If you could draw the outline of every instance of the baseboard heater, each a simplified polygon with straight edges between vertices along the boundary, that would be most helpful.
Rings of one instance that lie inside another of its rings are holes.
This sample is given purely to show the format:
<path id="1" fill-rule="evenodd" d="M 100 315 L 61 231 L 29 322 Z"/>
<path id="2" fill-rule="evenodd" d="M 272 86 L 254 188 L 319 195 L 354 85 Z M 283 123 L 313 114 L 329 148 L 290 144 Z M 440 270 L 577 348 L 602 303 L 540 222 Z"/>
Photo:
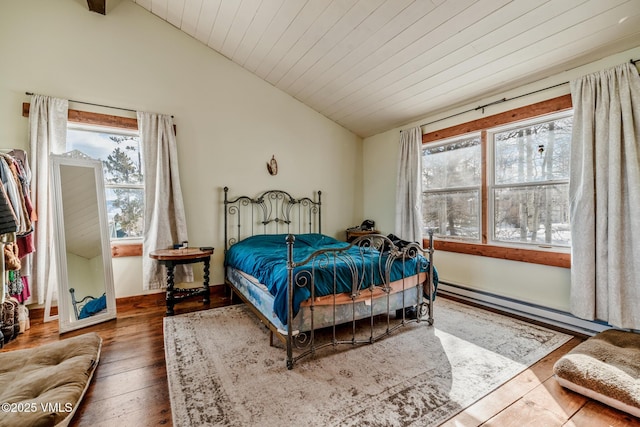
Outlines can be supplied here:
<path id="1" fill-rule="evenodd" d="M 464 301 L 470 302 L 522 317 L 528 319 L 533 320 L 581 334 L 590 336 L 612 327 L 602 322 L 585 320 L 577 318 L 569 313 L 549 308 L 486 292 L 475 290 L 459 285 L 447 282 L 439 281 L 437 293 L 446 296 L 448 295 Z M 437 302 L 434 308 L 437 312 Z"/>

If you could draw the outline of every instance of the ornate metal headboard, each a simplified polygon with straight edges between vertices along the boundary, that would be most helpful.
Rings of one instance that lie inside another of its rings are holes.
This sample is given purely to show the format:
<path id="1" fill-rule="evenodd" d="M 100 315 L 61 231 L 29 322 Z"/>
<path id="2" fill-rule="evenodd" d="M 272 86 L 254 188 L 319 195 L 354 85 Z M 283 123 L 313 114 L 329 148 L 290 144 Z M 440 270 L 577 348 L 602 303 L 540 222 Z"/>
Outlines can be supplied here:
<path id="1" fill-rule="evenodd" d="M 225 251 L 233 244 L 245 238 L 258 234 L 280 234 L 321 233 L 321 191 L 316 191 L 317 201 L 308 197 L 294 199 L 288 192 L 280 190 L 268 190 L 253 198 L 248 196 L 240 196 L 230 200 L 228 193 L 230 188 L 224 186 L 224 217 Z"/>

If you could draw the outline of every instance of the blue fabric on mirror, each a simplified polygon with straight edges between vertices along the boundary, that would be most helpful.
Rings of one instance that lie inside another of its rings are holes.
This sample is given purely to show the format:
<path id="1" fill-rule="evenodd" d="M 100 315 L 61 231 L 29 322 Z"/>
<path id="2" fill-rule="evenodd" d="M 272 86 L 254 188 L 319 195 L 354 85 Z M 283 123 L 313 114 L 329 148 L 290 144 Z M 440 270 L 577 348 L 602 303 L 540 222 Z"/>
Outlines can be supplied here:
<path id="1" fill-rule="evenodd" d="M 106 294 L 103 294 L 101 297 L 88 301 L 83 307 L 80 312 L 78 318 L 81 319 L 89 317 L 101 311 L 106 309 Z"/>

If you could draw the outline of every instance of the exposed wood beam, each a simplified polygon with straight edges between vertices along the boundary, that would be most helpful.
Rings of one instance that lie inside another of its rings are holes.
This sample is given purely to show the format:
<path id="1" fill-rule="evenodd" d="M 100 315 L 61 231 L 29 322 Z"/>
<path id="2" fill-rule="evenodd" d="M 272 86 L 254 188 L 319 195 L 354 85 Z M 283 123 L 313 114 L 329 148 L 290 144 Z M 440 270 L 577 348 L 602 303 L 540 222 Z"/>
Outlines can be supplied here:
<path id="1" fill-rule="evenodd" d="M 106 0 L 87 0 L 88 7 L 90 11 L 99 13 L 103 15 L 106 15 Z"/>

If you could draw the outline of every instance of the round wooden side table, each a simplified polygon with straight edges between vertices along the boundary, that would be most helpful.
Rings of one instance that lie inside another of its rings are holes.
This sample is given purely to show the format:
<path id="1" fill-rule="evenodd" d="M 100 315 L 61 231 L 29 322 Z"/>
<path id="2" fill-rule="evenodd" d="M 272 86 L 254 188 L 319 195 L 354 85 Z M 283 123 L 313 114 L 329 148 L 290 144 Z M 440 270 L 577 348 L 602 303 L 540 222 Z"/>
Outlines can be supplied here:
<path id="1" fill-rule="evenodd" d="M 183 248 L 181 249 L 159 249 L 154 251 L 149 254 L 150 258 L 157 260 L 161 264 L 167 267 L 167 276 L 166 303 L 167 306 L 166 315 L 170 316 L 174 315 L 174 305 L 186 298 L 199 296 L 203 296 L 203 303 L 207 304 L 210 302 L 209 285 L 210 263 L 210 258 L 215 249 L 193 248 Z M 176 265 L 198 263 L 200 262 L 204 263 L 204 279 L 202 288 L 175 288 L 174 279 L 174 270 Z"/>

